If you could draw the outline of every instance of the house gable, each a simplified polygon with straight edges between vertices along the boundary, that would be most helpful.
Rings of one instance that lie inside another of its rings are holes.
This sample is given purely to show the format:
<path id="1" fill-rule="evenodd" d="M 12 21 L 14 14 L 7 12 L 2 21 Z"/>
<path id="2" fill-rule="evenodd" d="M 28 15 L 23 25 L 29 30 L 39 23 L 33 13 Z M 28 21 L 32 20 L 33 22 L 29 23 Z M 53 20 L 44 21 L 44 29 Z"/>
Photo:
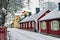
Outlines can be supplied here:
<path id="1" fill-rule="evenodd" d="M 46 15 L 51 11 L 49 10 L 46 11 L 46 12 L 37 19 L 38 21 L 40 19 Z"/>

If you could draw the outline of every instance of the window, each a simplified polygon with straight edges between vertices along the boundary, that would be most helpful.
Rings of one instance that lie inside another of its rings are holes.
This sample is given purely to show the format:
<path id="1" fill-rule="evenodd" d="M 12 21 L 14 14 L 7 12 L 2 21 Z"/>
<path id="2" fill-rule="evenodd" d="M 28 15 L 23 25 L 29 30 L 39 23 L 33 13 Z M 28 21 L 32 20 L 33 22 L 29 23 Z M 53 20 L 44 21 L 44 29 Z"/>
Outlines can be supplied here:
<path id="1" fill-rule="evenodd" d="M 39 23 L 39 28 L 40 26 L 40 21 Z"/>
<path id="2" fill-rule="evenodd" d="M 27 27 L 27 22 L 26 24 L 26 29 Z"/>
<path id="3" fill-rule="evenodd" d="M 29 28 L 30 26 L 30 21 L 29 23 Z"/>
<path id="4" fill-rule="evenodd" d="M 25 23 L 23 23 L 24 25 L 25 28 Z"/>
<path id="5" fill-rule="evenodd" d="M 51 24 L 51 30 L 59 30 L 59 21 L 52 21 Z"/>
<path id="6" fill-rule="evenodd" d="M 42 22 L 41 26 L 42 24 L 41 28 L 43 29 L 46 29 L 46 22 Z"/>
<path id="7" fill-rule="evenodd" d="M 34 22 L 32 22 L 32 27 L 34 27 Z"/>

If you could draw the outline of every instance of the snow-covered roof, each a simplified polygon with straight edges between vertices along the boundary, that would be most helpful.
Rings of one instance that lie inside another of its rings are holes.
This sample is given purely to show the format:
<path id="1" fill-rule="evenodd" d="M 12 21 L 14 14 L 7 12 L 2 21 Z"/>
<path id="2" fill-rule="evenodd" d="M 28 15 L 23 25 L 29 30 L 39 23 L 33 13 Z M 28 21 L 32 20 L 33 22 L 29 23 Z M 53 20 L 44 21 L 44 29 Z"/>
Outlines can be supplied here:
<path id="1" fill-rule="evenodd" d="M 19 22 L 21 23 L 26 21 L 27 19 L 28 21 L 29 16 L 27 17 L 21 21 Z"/>
<path id="2" fill-rule="evenodd" d="M 46 20 L 53 19 L 60 18 L 60 11 L 59 10 L 55 10 L 51 12 L 39 20 L 39 21 L 42 20 Z"/>
<path id="3" fill-rule="evenodd" d="M 36 14 L 31 15 L 28 19 L 28 20 L 25 21 L 34 21 L 34 16 L 35 18 Z"/>
<path id="4" fill-rule="evenodd" d="M 43 9 L 45 10 L 41 10 L 34 18 L 34 20 L 36 20 L 40 17 L 47 11 L 49 10 L 47 9 Z"/>
<path id="5" fill-rule="evenodd" d="M 36 15 L 37 14 L 32 14 L 32 15 L 27 17 L 20 22 L 20 23 L 24 22 L 33 21 L 35 20 L 33 20 Z"/>
<path id="6" fill-rule="evenodd" d="M 35 21 L 47 11 L 49 9 L 43 9 L 45 10 L 42 10 L 37 14 L 34 15 L 28 18 L 30 19 L 26 21 Z"/>
<path id="7" fill-rule="evenodd" d="M 24 22 L 33 21 L 37 20 L 40 16 L 44 14 L 48 9 L 43 9 L 45 10 L 41 10 L 38 14 L 34 14 L 29 17 L 27 17 L 20 22 L 20 23 Z"/>

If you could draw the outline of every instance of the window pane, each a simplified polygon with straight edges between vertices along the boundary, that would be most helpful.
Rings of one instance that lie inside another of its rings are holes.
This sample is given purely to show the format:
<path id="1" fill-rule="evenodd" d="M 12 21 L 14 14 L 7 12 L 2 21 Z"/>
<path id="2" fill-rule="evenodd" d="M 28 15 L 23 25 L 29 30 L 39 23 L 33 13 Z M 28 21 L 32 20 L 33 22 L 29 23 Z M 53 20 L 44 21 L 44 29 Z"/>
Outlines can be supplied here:
<path id="1" fill-rule="evenodd" d="M 40 21 L 39 23 L 39 28 L 40 26 Z"/>
<path id="2" fill-rule="evenodd" d="M 59 30 L 59 21 L 52 21 L 51 24 L 51 30 Z"/>
<path id="3" fill-rule="evenodd" d="M 32 22 L 32 27 L 34 27 L 34 22 Z"/>
<path id="4" fill-rule="evenodd" d="M 27 28 L 27 24 L 26 22 L 26 26 Z"/>
<path id="5" fill-rule="evenodd" d="M 30 21 L 29 23 L 29 28 L 30 26 Z"/>
<path id="6" fill-rule="evenodd" d="M 46 22 L 42 22 L 42 29 L 46 29 Z"/>

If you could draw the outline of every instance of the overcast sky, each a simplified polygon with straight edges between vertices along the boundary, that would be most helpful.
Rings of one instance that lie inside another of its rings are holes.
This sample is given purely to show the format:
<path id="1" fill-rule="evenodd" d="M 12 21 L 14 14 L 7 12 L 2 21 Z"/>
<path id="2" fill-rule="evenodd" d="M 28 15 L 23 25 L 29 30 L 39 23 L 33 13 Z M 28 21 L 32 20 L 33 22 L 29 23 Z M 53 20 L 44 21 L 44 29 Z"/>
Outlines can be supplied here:
<path id="1" fill-rule="evenodd" d="M 60 0 L 50 0 L 48 1 L 56 2 L 56 3 L 60 2 Z M 49 0 L 44 0 L 47 1 Z"/>
<path id="2" fill-rule="evenodd" d="M 30 0 L 31 4 L 30 2 L 30 9 L 33 14 L 35 13 L 35 8 L 39 7 L 39 1 L 39 0 Z M 44 1 L 48 2 L 48 1 L 57 3 L 60 2 L 60 0 L 41 0 L 40 1 Z M 26 8 L 25 10 L 27 10 Z"/>

